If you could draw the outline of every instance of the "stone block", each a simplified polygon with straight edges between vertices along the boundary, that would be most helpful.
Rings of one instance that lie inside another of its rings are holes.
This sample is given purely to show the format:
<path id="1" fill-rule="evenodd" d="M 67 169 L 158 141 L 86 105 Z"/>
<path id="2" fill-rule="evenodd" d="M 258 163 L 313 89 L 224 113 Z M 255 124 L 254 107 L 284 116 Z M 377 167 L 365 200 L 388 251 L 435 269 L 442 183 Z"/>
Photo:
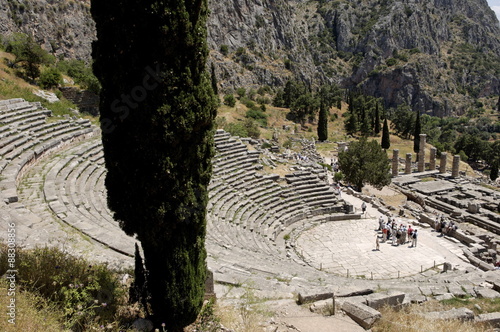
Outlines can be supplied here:
<path id="1" fill-rule="evenodd" d="M 302 292 L 298 294 L 298 303 L 301 304 L 310 303 L 333 298 L 334 295 L 333 292 L 313 293 L 309 293 L 309 294 Z"/>
<path id="2" fill-rule="evenodd" d="M 405 293 L 398 292 L 396 293 L 386 294 L 378 293 L 374 293 L 367 296 L 366 304 L 370 307 L 377 310 L 381 308 L 386 305 L 393 307 L 400 306 L 403 302 L 405 297 Z"/>
<path id="3" fill-rule="evenodd" d="M 478 298 L 491 298 L 489 299 L 496 298 L 500 298 L 500 293 L 492 289 L 488 288 L 480 287 L 478 287 L 474 289 L 476 293 Z"/>
<path id="4" fill-rule="evenodd" d="M 345 301 L 342 306 L 342 310 L 351 318 L 357 323 L 364 328 L 368 330 L 373 326 L 373 324 L 381 318 L 380 312 L 364 304 L 351 301 Z"/>
<path id="5" fill-rule="evenodd" d="M 479 314 L 476 318 L 476 322 L 481 323 L 486 323 L 490 325 L 494 328 L 500 328 L 500 312 L 492 312 L 494 313 Z"/>
<path id="6" fill-rule="evenodd" d="M 426 319 L 453 320 L 455 319 L 465 321 L 473 320 L 474 318 L 474 314 L 472 310 L 465 308 L 453 308 L 453 309 L 446 311 L 431 312 L 422 314 Z"/>
<path id="7" fill-rule="evenodd" d="M 454 295 L 451 293 L 446 293 L 435 297 L 436 300 L 438 301 L 449 300 L 454 298 Z"/>
<path id="8" fill-rule="evenodd" d="M 332 299 L 325 299 L 327 300 L 323 300 L 312 303 L 309 308 L 311 312 L 312 312 L 326 316 L 334 315 L 335 313 L 335 301 Z"/>

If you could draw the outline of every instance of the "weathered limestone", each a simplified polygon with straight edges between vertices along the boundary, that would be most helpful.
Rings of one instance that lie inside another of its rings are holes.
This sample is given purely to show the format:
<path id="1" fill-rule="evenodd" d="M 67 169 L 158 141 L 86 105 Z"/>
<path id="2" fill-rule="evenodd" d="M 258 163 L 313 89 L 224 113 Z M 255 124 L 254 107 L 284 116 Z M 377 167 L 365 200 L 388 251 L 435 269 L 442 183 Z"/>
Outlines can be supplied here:
<path id="1" fill-rule="evenodd" d="M 342 310 L 350 317 L 361 326 L 366 329 L 370 329 L 376 321 L 381 318 L 380 312 L 362 303 L 351 301 L 345 301 L 342 305 Z"/>
<path id="2" fill-rule="evenodd" d="M 452 172 L 452 176 L 453 178 L 457 178 L 459 175 L 460 155 L 456 155 L 453 157 Z"/>
<path id="3" fill-rule="evenodd" d="M 473 320 L 474 318 L 474 314 L 472 310 L 465 308 L 458 308 L 460 309 L 453 308 L 453 309 L 446 311 L 435 312 L 431 312 L 423 314 L 424 317 L 428 319 L 432 319 L 449 320 L 456 319 L 464 321 Z"/>
<path id="4" fill-rule="evenodd" d="M 425 152 L 426 138 L 426 134 L 420 134 L 420 141 L 418 159 L 418 172 L 423 172 L 425 169 Z"/>
<path id="5" fill-rule="evenodd" d="M 333 292 L 318 293 L 314 292 L 315 293 L 308 294 L 301 292 L 303 293 L 299 293 L 298 298 L 298 303 L 301 304 L 310 303 L 333 298 L 334 295 Z"/>
<path id="6" fill-rule="evenodd" d="M 446 173 L 447 155 L 447 153 L 443 152 L 441 154 L 440 160 L 440 164 L 439 173 L 443 174 Z"/>
<path id="7" fill-rule="evenodd" d="M 398 176 L 399 170 L 399 149 L 395 149 L 393 150 L 392 167 L 392 176 L 394 177 Z"/>
<path id="8" fill-rule="evenodd" d="M 479 323 L 486 323 L 490 325 L 494 328 L 500 328 L 500 312 L 494 312 L 492 313 L 480 314 L 477 316 L 475 321 Z"/>
<path id="9" fill-rule="evenodd" d="M 436 168 L 436 159 L 437 149 L 434 147 L 433 146 L 430 150 L 430 159 L 429 166 L 430 170 L 434 171 Z"/>
<path id="10" fill-rule="evenodd" d="M 411 167 L 412 159 L 412 155 L 411 153 L 407 153 L 406 155 L 405 170 L 405 174 L 411 174 Z"/>
<path id="11" fill-rule="evenodd" d="M 381 308 L 386 305 L 393 307 L 400 306 L 403 302 L 405 297 L 405 293 L 400 292 L 397 292 L 386 295 L 381 293 L 376 293 L 370 294 L 367 298 L 366 302 L 368 306 L 376 310 Z"/>

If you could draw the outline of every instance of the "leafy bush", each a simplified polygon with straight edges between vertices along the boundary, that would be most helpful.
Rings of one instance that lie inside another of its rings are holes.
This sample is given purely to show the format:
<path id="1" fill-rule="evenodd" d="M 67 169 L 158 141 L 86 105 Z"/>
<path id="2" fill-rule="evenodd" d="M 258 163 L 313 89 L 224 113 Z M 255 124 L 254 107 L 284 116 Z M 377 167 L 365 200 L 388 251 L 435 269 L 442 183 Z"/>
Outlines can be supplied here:
<path id="1" fill-rule="evenodd" d="M 224 97 L 224 104 L 230 107 L 234 107 L 236 104 L 236 100 L 232 94 L 229 94 Z"/>
<path id="2" fill-rule="evenodd" d="M 62 83 L 62 76 L 60 72 L 57 68 L 53 67 L 47 68 L 49 69 L 44 70 L 40 76 L 39 81 L 40 86 L 45 89 L 50 89 L 60 86 L 58 85 Z"/>
<path id="3" fill-rule="evenodd" d="M 398 61 L 394 58 L 390 58 L 386 60 L 387 67 L 388 66 L 392 66 L 396 64 L 397 62 Z"/>
<path id="4" fill-rule="evenodd" d="M 243 122 L 229 123 L 223 128 L 233 136 L 245 137 L 260 138 L 260 130 L 258 126 L 255 121 L 249 118 Z"/>
<path id="5" fill-rule="evenodd" d="M 100 83 L 93 73 L 91 66 L 86 64 L 83 60 L 63 60 L 58 62 L 57 67 L 61 72 L 66 74 L 75 80 L 75 82 L 83 88 L 93 92 L 97 94 L 100 92 L 101 87 Z"/>
<path id="6" fill-rule="evenodd" d="M 224 54 L 222 55 L 227 56 L 229 52 L 229 50 L 228 45 L 223 44 L 222 46 L 221 44 L 219 51 L 220 49 L 221 54 Z"/>
<path id="7" fill-rule="evenodd" d="M 263 126 L 267 126 L 267 115 L 261 111 L 262 110 L 252 108 L 247 111 L 245 116 L 247 117 L 245 118 L 251 118 L 255 120 L 261 124 Z"/>
<path id="8" fill-rule="evenodd" d="M 238 94 L 239 98 L 244 98 L 246 94 L 246 89 L 242 87 L 238 88 L 237 87 L 236 93 Z"/>

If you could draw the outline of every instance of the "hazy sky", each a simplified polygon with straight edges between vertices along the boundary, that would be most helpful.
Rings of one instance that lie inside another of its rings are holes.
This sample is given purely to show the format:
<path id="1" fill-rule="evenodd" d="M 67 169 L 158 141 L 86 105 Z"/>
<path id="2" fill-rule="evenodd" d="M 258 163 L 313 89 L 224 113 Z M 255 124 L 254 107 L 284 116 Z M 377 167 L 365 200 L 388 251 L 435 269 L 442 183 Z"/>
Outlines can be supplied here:
<path id="1" fill-rule="evenodd" d="M 500 0 L 487 0 L 489 5 L 495 12 L 498 19 L 500 20 Z"/>

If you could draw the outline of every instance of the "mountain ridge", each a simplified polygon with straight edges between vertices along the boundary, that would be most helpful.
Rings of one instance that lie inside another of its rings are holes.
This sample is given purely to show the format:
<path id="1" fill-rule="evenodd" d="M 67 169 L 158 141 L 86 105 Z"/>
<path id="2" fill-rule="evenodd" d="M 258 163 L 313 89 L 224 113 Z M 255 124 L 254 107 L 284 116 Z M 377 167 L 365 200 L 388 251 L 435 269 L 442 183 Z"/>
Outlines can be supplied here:
<path id="1" fill-rule="evenodd" d="M 238 87 L 281 86 L 290 78 L 305 81 L 312 88 L 323 83 L 338 83 L 344 88 L 361 90 L 366 93 L 383 99 L 386 107 L 396 107 L 401 104 L 406 104 L 422 113 L 439 116 L 460 115 L 474 105 L 475 99 L 484 97 L 493 99 L 500 92 L 500 26 L 494 13 L 485 0 L 436 0 L 429 2 L 381 0 L 322 0 L 318 1 L 252 0 L 210 1 L 211 14 L 208 23 L 208 41 L 211 51 L 210 61 L 214 63 L 222 90 L 229 91 Z M 90 59 L 91 42 L 95 35 L 95 28 L 90 17 L 88 1 L 10 0 L 0 5 L 0 33 L 5 35 L 19 30 L 32 34 L 47 50 L 63 57 Z"/>

